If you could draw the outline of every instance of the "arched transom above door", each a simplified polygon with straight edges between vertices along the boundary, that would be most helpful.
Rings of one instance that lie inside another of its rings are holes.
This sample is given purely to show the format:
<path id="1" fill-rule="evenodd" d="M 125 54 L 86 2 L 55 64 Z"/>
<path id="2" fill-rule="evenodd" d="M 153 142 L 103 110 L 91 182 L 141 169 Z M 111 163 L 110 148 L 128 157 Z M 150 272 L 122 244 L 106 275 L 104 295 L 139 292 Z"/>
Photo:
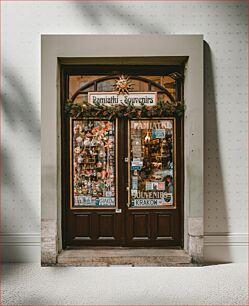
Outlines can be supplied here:
<path id="1" fill-rule="evenodd" d="M 181 87 L 182 75 L 176 72 L 169 75 L 161 76 L 127 76 L 132 84 L 132 88 L 128 92 L 157 92 L 158 98 L 164 101 L 169 101 L 174 102 L 179 100 L 179 87 Z M 111 92 L 115 90 L 115 85 L 117 81 L 121 74 L 115 74 L 107 76 L 102 76 L 74 75 L 69 77 L 69 97 L 75 102 L 87 102 L 87 96 L 88 92 Z"/>

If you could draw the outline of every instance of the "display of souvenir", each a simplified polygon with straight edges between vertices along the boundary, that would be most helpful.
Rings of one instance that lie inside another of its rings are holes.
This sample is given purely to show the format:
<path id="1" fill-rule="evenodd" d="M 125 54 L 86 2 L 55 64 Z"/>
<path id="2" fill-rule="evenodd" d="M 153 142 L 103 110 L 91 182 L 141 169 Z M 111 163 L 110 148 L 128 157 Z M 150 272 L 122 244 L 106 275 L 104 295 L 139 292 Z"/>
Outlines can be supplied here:
<path id="1" fill-rule="evenodd" d="M 90 144 L 90 139 L 89 138 L 85 138 L 84 142 L 84 146 L 89 146 Z"/>
<path id="2" fill-rule="evenodd" d="M 174 132 L 174 119 L 157 120 L 151 119 L 153 120 L 132 120 L 130 124 L 130 146 L 131 150 L 130 163 L 130 175 L 131 179 L 130 194 L 130 207 L 139 207 L 164 206 L 171 207 L 175 205 L 174 200 Z"/>
<path id="3" fill-rule="evenodd" d="M 73 120 L 73 151 L 73 181 L 74 207 L 94 206 L 115 206 L 115 179 L 114 175 L 115 161 L 114 141 L 115 127 L 113 122 L 102 120 Z"/>

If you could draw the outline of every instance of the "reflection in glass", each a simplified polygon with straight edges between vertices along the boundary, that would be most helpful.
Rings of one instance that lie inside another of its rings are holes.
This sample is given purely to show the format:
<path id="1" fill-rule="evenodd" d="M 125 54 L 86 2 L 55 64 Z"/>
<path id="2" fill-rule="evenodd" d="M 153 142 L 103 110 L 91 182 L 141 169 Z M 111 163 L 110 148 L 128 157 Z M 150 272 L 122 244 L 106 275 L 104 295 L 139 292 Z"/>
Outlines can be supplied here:
<path id="1" fill-rule="evenodd" d="M 166 207 L 174 207 L 174 132 L 174 119 L 168 119 L 166 120 L 131 120 L 130 125 L 130 146 L 131 150 L 130 154 L 130 207 L 149 207 L 153 206 Z"/>
<path id="2" fill-rule="evenodd" d="M 115 127 L 114 122 L 102 120 L 73 120 L 72 131 L 73 169 L 73 207 L 93 207 L 106 206 L 110 207 L 115 206 Z"/>

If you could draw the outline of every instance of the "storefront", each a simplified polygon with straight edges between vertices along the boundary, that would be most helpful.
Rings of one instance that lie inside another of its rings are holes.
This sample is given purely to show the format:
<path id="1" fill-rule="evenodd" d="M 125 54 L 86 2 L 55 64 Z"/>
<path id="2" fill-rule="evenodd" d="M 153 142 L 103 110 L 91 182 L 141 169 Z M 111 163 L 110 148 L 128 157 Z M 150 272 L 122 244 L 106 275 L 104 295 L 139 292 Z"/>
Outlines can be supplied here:
<path id="1" fill-rule="evenodd" d="M 63 171 L 62 182 L 64 216 L 63 247 L 86 246 L 138 246 L 142 247 L 165 246 L 174 246 L 183 247 L 183 139 L 182 135 L 184 106 L 183 99 L 184 61 L 182 65 L 174 66 L 161 65 L 153 67 L 144 65 L 74 66 L 62 66 L 62 88 L 65 88 L 62 103 L 66 110 L 62 114 L 63 129 L 62 166 Z"/>
<path id="2" fill-rule="evenodd" d="M 130 36 L 117 37 L 109 36 L 47 36 L 42 39 L 42 264 L 56 263 L 60 250 L 115 247 L 144 248 L 166 248 L 183 249 L 195 260 L 201 260 L 203 252 L 203 100 L 202 36 L 186 36 L 140 37 Z M 109 48 L 111 43 L 113 47 L 111 54 Z M 149 37 L 151 45 L 146 44 Z M 58 101 L 54 105 L 51 101 Z"/>

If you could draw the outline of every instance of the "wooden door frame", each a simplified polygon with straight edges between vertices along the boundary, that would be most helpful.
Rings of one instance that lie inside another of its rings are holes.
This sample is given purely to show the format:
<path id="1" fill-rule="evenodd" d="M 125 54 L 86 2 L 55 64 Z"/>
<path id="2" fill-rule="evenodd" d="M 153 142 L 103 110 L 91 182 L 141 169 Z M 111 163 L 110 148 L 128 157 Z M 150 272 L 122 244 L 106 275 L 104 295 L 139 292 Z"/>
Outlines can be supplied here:
<path id="1" fill-rule="evenodd" d="M 110 64 L 115 63 L 128 64 L 132 63 L 158 65 L 167 63 L 171 65 L 178 64 L 187 59 L 185 75 L 185 98 L 186 108 L 184 120 L 184 149 L 185 153 L 184 202 L 184 249 L 191 255 L 194 260 L 201 261 L 203 257 L 203 251 L 204 221 L 203 217 L 204 205 L 203 164 L 204 157 L 203 126 L 203 36 L 198 35 L 73 35 L 42 35 L 41 42 L 41 157 L 41 234 L 42 238 L 41 249 L 41 261 L 45 264 L 55 263 L 58 254 L 62 247 L 61 202 L 61 192 L 60 188 L 61 176 L 61 152 L 60 145 L 61 141 L 60 126 L 60 65 L 64 63 L 70 64 L 100 64 L 107 60 Z"/>
<path id="2" fill-rule="evenodd" d="M 152 67 L 149 65 L 112 65 L 108 64 L 96 65 L 78 65 L 64 64 L 60 65 L 60 73 L 61 103 L 60 107 L 63 111 L 65 102 L 68 98 L 75 99 L 84 90 L 93 86 L 97 92 L 97 84 L 110 79 L 116 79 L 116 75 L 112 75 L 113 71 L 117 71 L 123 74 L 128 72 L 131 80 L 133 79 L 148 82 L 148 87 L 155 86 L 167 95 L 172 100 L 174 99 L 168 91 L 157 83 L 140 76 L 141 75 L 147 75 L 152 76 L 161 74 L 166 75 L 172 73 L 179 73 L 183 79 L 184 73 L 185 62 L 178 65 L 157 65 Z M 69 148 L 70 140 L 67 131 L 70 127 L 65 112 L 61 111 L 61 179 L 62 201 L 61 205 L 62 215 L 62 248 L 65 249 L 68 247 L 67 242 L 68 227 L 67 222 L 67 214 L 71 211 L 67 204 L 71 202 L 68 190 L 70 188 L 64 182 L 72 179 L 69 174 L 70 164 L 68 156 L 70 152 Z M 184 168 L 184 118 L 175 118 L 176 135 L 179 134 L 175 140 L 177 148 L 176 154 L 177 164 L 176 174 L 177 180 L 177 205 L 179 209 L 180 219 L 179 229 L 180 237 L 178 246 L 183 248 L 184 228 Z M 124 134 L 127 138 L 123 144 L 123 151 L 119 153 L 120 149 L 119 143 L 116 151 L 118 154 L 118 165 L 123 164 L 125 167 L 124 175 L 116 180 L 117 184 L 117 193 L 121 194 L 127 203 L 127 194 L 126 190 L 123 186 L 128 183 L 128 170 L 124 161 L 124 157 L 129 155 L 128 144 L 129 138 L 128 127 L 129 121 L 119 118 L 117 128 L 120 135 Z M 75 75 L 102 75 L 106 74 L 108 76 L 97 78 L 78 89 L 71 97 L 69 97 L 69 77 Z M 182 79 L 176 79 L 176 100 L 181 102 L 184 98 L 184 86 Z M 123 232 L 122 245 L 127 244 L 126 229 L 127 224 L 126 217 L 123 216 Z M 144 118 L 144 120 L 155 119 L 167 119 L 167 117 L 163 118 Z M 126 131 L 118 126 L 123 124 L 126 126 Z M 121 207 L 123 210 L 128 212 L 127 207 Z M 154 211 L 154 209 L 147 208 L 148 212 Z M 162 241 L 159 246 L 164 246 Z"/>

